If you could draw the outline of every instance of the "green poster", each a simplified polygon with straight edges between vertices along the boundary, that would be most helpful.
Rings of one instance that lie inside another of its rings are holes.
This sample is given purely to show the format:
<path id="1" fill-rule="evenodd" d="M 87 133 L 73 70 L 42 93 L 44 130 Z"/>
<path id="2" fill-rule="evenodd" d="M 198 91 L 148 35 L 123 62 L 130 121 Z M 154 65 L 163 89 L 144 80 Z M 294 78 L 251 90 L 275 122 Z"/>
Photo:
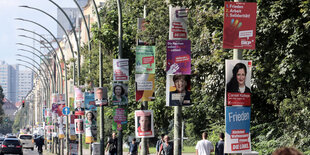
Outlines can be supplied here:
<path id="1" fill-rule="evenodd" d="M 136 49 L 136 74 L 155 74 L 155 46 L 137 46 Z"/>
<path id="2" fill-rule="evenodd" d="M 75 110 L 74 107 L 74 99 L 75 98 L 71 97 L 69 99 L 69 105 L 70 111 L 74 111 Z"/>
<path id="3" fill-rule="evenodd" d="M 126 130 L 127 128 L 127 116 L 128 110 L 127 108 L 123 108 L 113 107 L 113 117 L 112 130 Z"/>

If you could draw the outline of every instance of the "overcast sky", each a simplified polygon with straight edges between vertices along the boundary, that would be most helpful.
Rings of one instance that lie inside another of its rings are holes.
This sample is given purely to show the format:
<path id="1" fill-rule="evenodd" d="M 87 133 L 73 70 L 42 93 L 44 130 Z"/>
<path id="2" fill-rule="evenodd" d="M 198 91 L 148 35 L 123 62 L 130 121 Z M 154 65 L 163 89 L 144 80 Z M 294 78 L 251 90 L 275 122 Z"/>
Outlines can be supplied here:
<path id="1" fill-rule="evenodd" d="M 28 48 L 15 44 L 19 42 L 26 44 L 39 47 L 38 45 L 35 45 L 31 39 L 20 37 L 17 35 L 26 35 L 34 37 L 31 33 L 24 32 L 16 29 L 18 28 L 22 28 L 34 31 L 38 33 L 44 35 L 48 33 L 45 30 L 33 24 L 26 22 L 16 20 L 13 18 L 23 18 L 35 21 L 49 29 L 56 37 L 57 33 L 57 26 L 56 22 L 49 17 L 44 14 L 37 11 L 25 8 L 18 7 L 18 6 L 25 5 L 38 8 L 47 12 L 53 16 L 53 17 L 57 18 L 57 8 L 52 3 L 47 0 L 0 0 L 0 17 L 1 21 L 0 26 L 0 59 L 5 61 L 11 65 L 19 63 L 16 59 L 21 57 L 16 56 L 17 53 L 25 55 L 28 53 L 16 50 L 19 48 Z M 76 7 L 73 0 L 53 0 L 62 7 Z"/>

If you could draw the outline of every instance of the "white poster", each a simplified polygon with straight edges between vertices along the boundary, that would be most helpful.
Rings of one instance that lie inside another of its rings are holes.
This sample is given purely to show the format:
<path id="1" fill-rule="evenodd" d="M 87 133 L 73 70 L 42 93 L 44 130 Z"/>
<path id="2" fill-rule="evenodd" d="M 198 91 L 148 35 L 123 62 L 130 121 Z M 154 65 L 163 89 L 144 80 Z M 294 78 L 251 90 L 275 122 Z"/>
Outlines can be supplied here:
<path id="1" fill-rule="evenodd" d="M 137 110 L 139 111 L 135 111 L 135 133 L 136 137 L 140 138 L 145 137 L 154 137 L 154 133 L 153 118 L 153 111 L 151 110 Z"/>
<path id="2" fill-rule="evenodd" d="M 113 59 L 113 81 L 128 81 L 129 79 L 129 64 L 128 59 Z"/>
<path id="3" fill-rule="evenodd" d="M 251 79 L 252 65 L 252 61 L 250 60 L 227 60 L 225 61 L 226 69 L 226 94 L 225 96 L 226 106 L 251 106 L 251 85 L 250 81 Z"/>
<path id="4" fill-rule="evenodd" d="M 171 5 L 169 6 L 170 18 L 169 36 L 169 40 L 186 40 L 188 35 L 187 28 L 187 15 L 188 9 L 187 9 L 184 7 L 172 7 Z"/>

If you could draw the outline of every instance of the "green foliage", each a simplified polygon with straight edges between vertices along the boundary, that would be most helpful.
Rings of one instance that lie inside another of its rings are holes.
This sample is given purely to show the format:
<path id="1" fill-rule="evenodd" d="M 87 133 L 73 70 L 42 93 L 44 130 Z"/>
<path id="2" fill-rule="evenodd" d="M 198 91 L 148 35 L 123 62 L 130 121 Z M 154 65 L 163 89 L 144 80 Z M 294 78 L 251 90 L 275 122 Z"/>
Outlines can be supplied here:
<path id="1" fill-rule="evenodd" d="M 290 1 L 279 0 L 275 1 L 258 1 L 256 43 L 256 50 L 243 50 L 243 59 L 253 60 L 252 81 L 252 95 L 251 134 L 253 150 L 258 151 L 262 154 L 270 154 L 276 148 L 282 146 L 293 146 L 303 151 L 309 150 L 310 143 L 309 134 L 309 116 L 310 60 L 309 43 L 310 33 L 309 29 L 310 25 L 310 5 L 309 1 Z M 210 133 L 210 139 L 215 143 L 218 139 L 218 133 L 224 131 L 224 123 L 225 59 L 232 59 L 232 50 L 222 49 L 223 7 L 224 1 L 214 0 L 203 0 L 199 1 L 189 0 L 169 0 L 174 5 L 183 5 L 189 7 L 188 24 L 189 37 L 192 45 L 192 96 L 193 106 L 183 108 L 183 119 L 185 123 L 185 136 L 190 138 L 184 142 L 193 146 L 200 138 L 202 130 Z M 135 102 L 134 66 L 136 38 L 141 38 L 149 42 L 155 40 L 156 52 L 156 101 L 148 103 L 148 108 L 154 111 L 155 129 L 155 135 L 172 133 L 173 108 L 165 106 L 166 62 L 166 42 L 168 38 L 169 16 L 168 5 L 165 0 L 152 1 L 136 0 L 122 1 L 123 21 L 123 58 L 128 58 L 130 62 L 129 101 L 128 130 L 124 131 L 125 137 L 134 133 L 134 110 L 139 109 L 141 103 Z M 89 54 L 86 45 L 82 50 L 82 54 L 85 59 L 82 69 L 82 82 L 91 82 L 98 87 L 99 68 L 98 63 L 98 46 L 100 42 L 103 53 L 103 84 L 111 89 L 112 77 L 112 59 L 118 58 L 118 19 L 116 1 L 108 0 L 100 13 L 102 29 L 98 29 L 94 24 L 93 28 L 92 49 Z M 137 18 L 143 16 L 143 4 L 147 5 L 146 28 L 145 32 L 137 32 Z M 108 107 L 105 111 L 105 135 L 111 135 L 112 108 Z"/>

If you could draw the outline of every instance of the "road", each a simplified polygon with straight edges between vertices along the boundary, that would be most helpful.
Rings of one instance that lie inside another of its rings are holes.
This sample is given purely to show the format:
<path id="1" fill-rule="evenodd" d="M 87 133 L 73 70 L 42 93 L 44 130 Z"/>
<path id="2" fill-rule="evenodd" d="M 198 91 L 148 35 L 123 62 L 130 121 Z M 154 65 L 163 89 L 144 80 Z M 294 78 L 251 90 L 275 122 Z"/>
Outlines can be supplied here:
<path id="1" fill-rule="evenodd" d="M 23 155 L 39 155 L 39 154 L 37 150 L 38 149 L 34 149 L 33 151 L 30 149 L 23 149 Z"/>

